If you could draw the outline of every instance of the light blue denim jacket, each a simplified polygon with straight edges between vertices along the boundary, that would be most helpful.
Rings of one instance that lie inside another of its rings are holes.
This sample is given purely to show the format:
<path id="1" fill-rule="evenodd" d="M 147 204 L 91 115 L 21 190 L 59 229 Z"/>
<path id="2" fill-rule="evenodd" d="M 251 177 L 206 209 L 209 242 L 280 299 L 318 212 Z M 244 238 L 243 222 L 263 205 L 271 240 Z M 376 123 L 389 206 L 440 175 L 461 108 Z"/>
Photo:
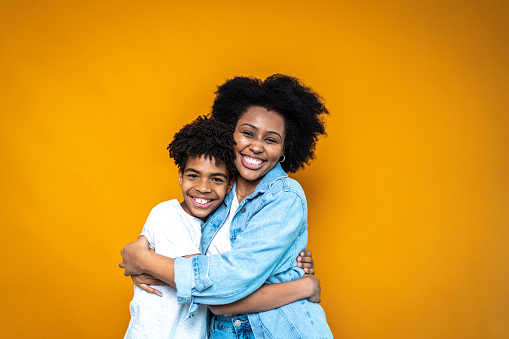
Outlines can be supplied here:
<path id="1" fill-rule="evenodd" d="M 278 163 L 262 180 L 251 195 L 241 202 L 233 218 L 230 230 L 231 251 L 219 255 L 207 256 L 202 255 L 189 258 L 176 258 L 174 266 L 178 300 L 180 304 L 190 303 L 189 315 L 193 314 L 199 304 L 227 304 L 248 296 L 265 283 L 274 283 L 290 281 L 301 278 L 303 271 L 297 267 L 296 256 L 307 247 L 307 205 L 304 193 L 300 185 L 286 174 Z M 254 334 L 258 338 L 333 338 L 327 323 L 324 312 L 320 305 L 312 303 L 304 299 L 273 310 L 248 315 Z M 202 253 L 205 253 L 212 240 L 226 219 L 232 201 L 235 196 L 234 186 L 221 205 L 208 219 L 202 229 Z"/>

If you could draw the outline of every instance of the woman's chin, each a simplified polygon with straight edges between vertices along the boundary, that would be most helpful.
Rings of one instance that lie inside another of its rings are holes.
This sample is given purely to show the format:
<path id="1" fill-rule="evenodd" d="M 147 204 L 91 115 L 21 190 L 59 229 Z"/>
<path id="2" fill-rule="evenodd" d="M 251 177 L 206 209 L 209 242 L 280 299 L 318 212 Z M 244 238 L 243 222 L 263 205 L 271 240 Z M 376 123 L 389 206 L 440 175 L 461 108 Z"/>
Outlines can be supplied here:
<path id="1" fill-rule="evenodd" d="M 243 171 L 239 171 L 240 176 L 245 180 L 250 182 L 259 181 L 265 174 L 258 170 L 254 171 L 256 170 L 245 169 L 245 168 L 241 170 Z"/>

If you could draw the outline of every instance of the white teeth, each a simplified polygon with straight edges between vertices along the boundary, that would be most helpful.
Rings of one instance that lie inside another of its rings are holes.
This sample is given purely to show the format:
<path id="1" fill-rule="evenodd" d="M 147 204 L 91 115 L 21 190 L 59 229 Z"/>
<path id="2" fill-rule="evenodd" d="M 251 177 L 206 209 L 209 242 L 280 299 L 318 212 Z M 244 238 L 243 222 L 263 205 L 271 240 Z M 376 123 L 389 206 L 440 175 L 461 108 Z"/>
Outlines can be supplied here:
<path id="1" fill-rule="evenodd" d="M 262 162 L 262 160 L 260 160 L 252 158 L 244 157 L 244 159 L 248 164 L 253 165 L 260 165 Z"/>
<path id="2" fill-rule="evenodd" d="M 205 204 L 210 202 L 211 200 L 202 199 L 198 198 L 193 199 L 199 204 Z"/>

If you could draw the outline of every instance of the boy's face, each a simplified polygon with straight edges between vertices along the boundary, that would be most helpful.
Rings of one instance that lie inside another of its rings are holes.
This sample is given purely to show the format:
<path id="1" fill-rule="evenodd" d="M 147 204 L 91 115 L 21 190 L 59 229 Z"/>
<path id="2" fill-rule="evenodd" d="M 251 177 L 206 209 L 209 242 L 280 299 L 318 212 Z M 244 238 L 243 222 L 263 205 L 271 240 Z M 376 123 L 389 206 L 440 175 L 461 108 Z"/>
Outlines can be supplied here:
<path id="1" fill-rule="evenodd" d="M 189 157 L 185 168 L 179 170 L 179 184 L 182 190 L 184 200 L 181 205 L 185 212 L 203 220 L 221 204 L 225 196 L 232 186 L 234 180 L 229 180 L 225 164 L 221 163 L 217 165 L 214 158 L 210 159 L 201 155 L 200 157 Z"/>

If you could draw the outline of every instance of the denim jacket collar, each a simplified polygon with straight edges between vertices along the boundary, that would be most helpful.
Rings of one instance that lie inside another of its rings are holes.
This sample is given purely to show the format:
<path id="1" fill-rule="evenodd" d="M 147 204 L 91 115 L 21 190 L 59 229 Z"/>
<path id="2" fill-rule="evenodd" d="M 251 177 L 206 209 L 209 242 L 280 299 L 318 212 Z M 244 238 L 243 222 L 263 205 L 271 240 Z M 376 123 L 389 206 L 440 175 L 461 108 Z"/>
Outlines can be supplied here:
<path id="1" fill-rule="evenodd" d="M 259 194 L 264 193 L 271 185 L 275 180 L 282 178 L 288 177 L 287 173 L 283 170 L 279 162 L 262 178 L 262 180 L 258 184 L 253 192 L 245 199 L 251 199 L 255 197 Z M 224 200 L 224 202 L 229 208 L 235 195 L 236 187 L 236 183 L 235 181 L 229 193 Z"/>

